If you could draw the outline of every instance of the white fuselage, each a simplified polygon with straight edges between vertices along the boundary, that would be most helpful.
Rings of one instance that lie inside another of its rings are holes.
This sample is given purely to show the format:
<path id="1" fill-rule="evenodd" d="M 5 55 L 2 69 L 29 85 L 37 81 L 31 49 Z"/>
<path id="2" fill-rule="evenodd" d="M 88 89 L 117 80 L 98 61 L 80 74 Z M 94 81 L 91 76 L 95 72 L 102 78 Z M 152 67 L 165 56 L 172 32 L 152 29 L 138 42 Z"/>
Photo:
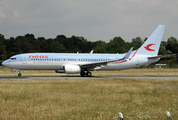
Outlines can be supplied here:
<path id="1" fill-rule="evenodd" d="M 87 64 L 100 62 L 104 61 L 115 60 L 123 57 L 126 54 L 85 54 L 79 53 L 81 54 L 69 53 L 28 53 L 26 54 L 21 54 L 13 56 L 9 59 L 3 62 L 3 65 L 13 69 L 22 70 L 63 70 L 63 67 L 66 65 L 72 65 L 81 66 Z M 148 57 L 150 56 L 141 55 L 137 55 L 136 52 L 138 51 L 133 51 L 132 54 L 128 60 L 111 62 L 106 65 L 97 66 L 93 67 L 88 67 L 88 70 L 92 71 L 95 70 L 120 70 L 138 67 L 141 66 L 147 65 L 154 62 L 158 61 L 160 59 L 155 59 L 149 60 Z"/>

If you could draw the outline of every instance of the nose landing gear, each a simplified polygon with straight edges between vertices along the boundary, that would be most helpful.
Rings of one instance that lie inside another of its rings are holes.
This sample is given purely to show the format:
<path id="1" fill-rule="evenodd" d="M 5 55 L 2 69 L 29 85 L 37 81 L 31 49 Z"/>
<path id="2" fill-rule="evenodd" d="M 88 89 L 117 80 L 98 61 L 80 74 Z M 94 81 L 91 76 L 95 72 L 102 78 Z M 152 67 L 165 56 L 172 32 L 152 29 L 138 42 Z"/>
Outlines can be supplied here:
<path id="1" fill-rule="evenodd" d="M 19 72 L 18 75 L 18 77 L 21 77 L 22 75 L 20 70 L 18 69 L 11 69 L 14 71 Z"/>
<path id="2" fill-rule="evenodd" d="M 19 71 L 18 77 L 21 77 L 22 75 Z"/>

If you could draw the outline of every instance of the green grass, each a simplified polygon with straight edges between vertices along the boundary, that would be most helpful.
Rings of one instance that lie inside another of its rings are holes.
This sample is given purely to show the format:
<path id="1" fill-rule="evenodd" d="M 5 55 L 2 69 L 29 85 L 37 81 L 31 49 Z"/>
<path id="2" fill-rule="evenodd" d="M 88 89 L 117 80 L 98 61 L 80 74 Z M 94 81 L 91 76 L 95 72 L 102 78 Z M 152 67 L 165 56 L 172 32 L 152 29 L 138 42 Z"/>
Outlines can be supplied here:
<path id="1" fill-rule="evenodd" d="M 160 79 L 134 79 L 130 78 L 100 79 L 94 79 L 74 79 L 66 80 L 62 79 L 56 80 L 43 80 L 18 79 L 14 80 L 2 79 L 0 81 L 0 119 L 25 119 L 29 120 L 34 119 L 49 120 L 47 119 L 62 120 L 104 120 L 109 119 L 118 115 L 118 112 L 122 112 L 124 116 L 133 117 L 138 117 L 141 119 L 149 119 L 154 116 L 161 116 L 156 119 L 162 120 L 167 119 L 166 115 L 166 111 L 170 111 L 171 114 L 174 119 L 178 119 L 177 112 L 178 114 L 178 90 L 170 87 L 161 86 L 157 84 L 165 84 L 178 85 L 177 79 L 162 80 Z"/>

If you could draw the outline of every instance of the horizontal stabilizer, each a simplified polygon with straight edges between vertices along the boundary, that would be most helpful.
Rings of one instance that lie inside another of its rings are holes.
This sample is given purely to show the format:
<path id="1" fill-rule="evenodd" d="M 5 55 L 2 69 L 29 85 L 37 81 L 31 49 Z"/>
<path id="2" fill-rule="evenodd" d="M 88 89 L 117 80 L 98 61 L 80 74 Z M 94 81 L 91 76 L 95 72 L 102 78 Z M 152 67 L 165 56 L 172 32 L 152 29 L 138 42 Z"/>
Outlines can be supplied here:
<path id="1" fill-rule="evenodd" d="M 175 56 L 176 56 L 176 54 L 172 54 L 170 55 L 161 55 L 150 57 L 147 58 L 149 59 L 162 58 L 170 57 Z"/>

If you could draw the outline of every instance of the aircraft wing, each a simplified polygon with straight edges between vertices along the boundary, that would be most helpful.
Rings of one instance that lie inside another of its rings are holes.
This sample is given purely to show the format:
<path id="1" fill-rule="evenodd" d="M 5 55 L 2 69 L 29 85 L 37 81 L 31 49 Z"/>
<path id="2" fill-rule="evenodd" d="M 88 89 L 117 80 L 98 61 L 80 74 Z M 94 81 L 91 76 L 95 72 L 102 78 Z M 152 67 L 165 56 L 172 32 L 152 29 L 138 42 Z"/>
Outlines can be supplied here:
<path id="1" fill-rule="evenodd" d="M 133 46 L 129 51 L 123 58 L 119 59 L 112 60 L 106 61 L 97 62 L 91 63 L 80 64 L 78 65 L 82 68 L 93 68 L 107 65 L 108 63 L 118 61 L 123 61 L 129 59 L 131 53 L 133 49 Z"/>

